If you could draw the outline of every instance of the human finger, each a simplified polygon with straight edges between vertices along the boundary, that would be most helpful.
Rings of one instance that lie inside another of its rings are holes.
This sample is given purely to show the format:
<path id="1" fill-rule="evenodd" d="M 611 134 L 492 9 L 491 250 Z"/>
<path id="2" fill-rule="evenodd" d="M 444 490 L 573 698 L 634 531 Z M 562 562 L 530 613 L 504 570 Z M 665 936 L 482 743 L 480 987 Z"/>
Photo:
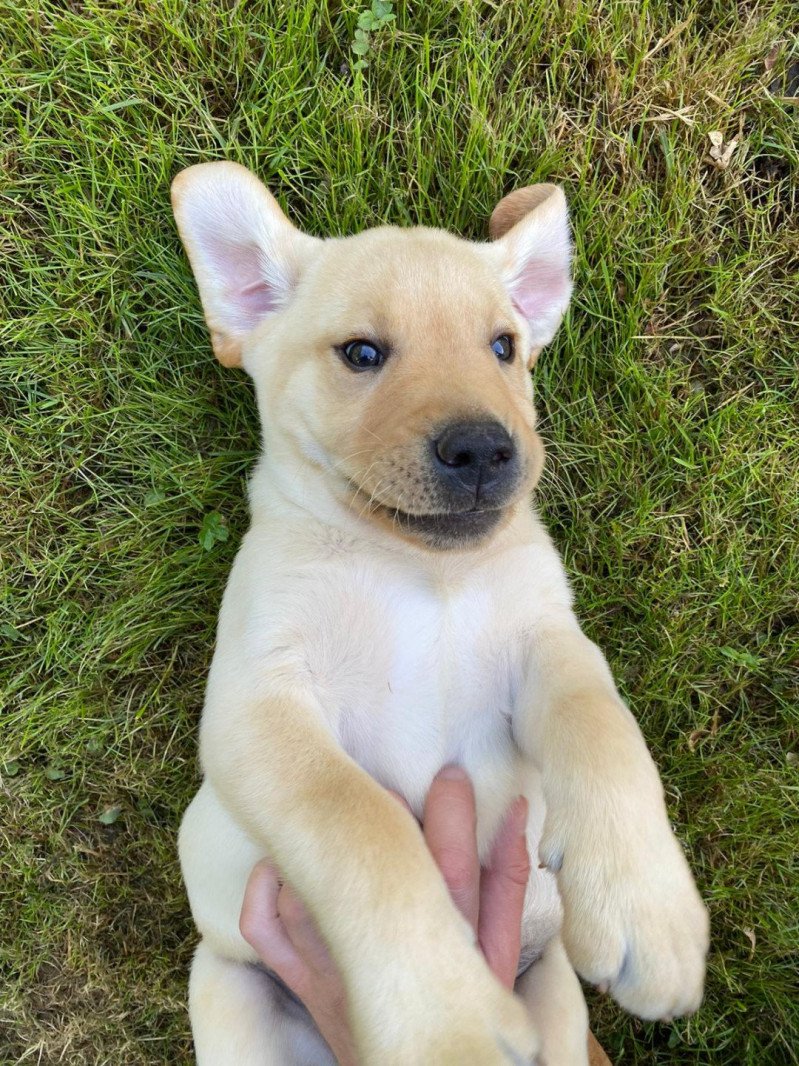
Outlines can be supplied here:
<path id="1" fill-rule="evenodd" d="M 478 933 L 478 941 L 492 971 L 505 986 L 512 989 L 516 978 L 521 946 L 521 923 L 525 896 L 530 873 L 530 862 L 526 844 L 527 800 L 520 796 L 514 802 L 508 812 L 494 844 L 487 867 L 483 870 L 480 889 Z"/>
<path id="2" fill-rule="evenodd" d="M 473 787 L 465 771 L 457 766 L 446 766 L 433 780 L 424 806 L 423 831 L 427 845 L 443 876 L 454 902 L 476 931 L 477 929 L 480 886 L 480 869 L 476 838 L 476 811 Z"/>
<path id="3" fill-rule="evenodd" d="M 338 977 L 338 973 L 328 949 L 320 934 L 312 917 L 301 900 L 289 885 L 283 885 L 278 895 L 277 904 L 278 913 L 288 938 L 309 971 L 311 979 Z"/>
<path id="4" fill-rule="evenodd" d="M 255 950 L 264 964 L 271 969 L 299 996 L 298 988 L 306 984 L 307 968 L 286 930 L 278 910 L 278 900 L 281 890 L 281 884 L 276 869 L 265 860 L 258 863 L 253 869 L 248 880 L 239 921 L 239 927 L 243 937 Z"/>

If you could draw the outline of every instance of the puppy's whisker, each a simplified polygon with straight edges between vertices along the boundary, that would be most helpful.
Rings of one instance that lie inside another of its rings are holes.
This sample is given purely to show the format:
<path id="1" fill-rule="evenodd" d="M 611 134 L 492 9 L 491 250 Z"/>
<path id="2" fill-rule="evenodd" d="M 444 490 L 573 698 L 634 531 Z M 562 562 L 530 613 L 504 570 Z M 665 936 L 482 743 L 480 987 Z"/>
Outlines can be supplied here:
<path id="1" fill-rule="evenodd" d="M 380 443 L 387 447 L 391 447 L 380 435 L 373 430 L 367 427 L 366 431 L 372 436 Z"/>
<path id="2" fill-rule="evenodd" d="M 389 475 L 386 475 L 378 481 L 375 489 L 371 490 L 367 493 L 365 489 L 360 486 L 357 488 L 355 496 L 353 496 L 353 503 L 358 493 L 366 495 L 366 501 L 361 515 L 375 502 L 381 503 L 376 497 L 376 493 L 386 480 Z M 368 480 L 368 475 L 377 464 L 376 460 L 367 470 L 363 477 L 363 481 Z"/>
<path id="3" fill-rule="evenodd" d="M 338 459 L 332 461 L 334 466 L 340 466 L 348 462 L 352 459 L 363 454 L 371 454 L 374 450 L 370 447 L 366 447 L 359 449 L 357 449 Z"/>
<path id="4" fill-rule="evenodd" d="M 386 481 L 389 475 L 387 475 L 381 479 L 370 493 L 362 511 L 361 516 L 376 503 L 380 506 L 386 506 L 382 501 L 378 494 L 380 489 Z"/>

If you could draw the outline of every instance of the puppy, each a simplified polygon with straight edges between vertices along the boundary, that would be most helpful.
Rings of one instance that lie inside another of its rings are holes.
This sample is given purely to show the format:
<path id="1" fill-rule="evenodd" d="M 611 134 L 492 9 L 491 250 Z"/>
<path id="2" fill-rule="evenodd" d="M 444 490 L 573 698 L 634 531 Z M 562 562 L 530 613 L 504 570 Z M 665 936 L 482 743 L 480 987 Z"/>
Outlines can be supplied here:
<path id="1" fill-rule="evenodd" d="M 587 1062 L 586 1007 L 575 971 L 643 1018 L 668 1018 L 698 1007 L 709 934 L 706 913 L 669 824 L 658 774 L 601 653 L 580 631 L 562 564 L 530 501 L 544 461 L 532 399 L 530 368 L 556 331 L 571 293 L 565 195 L 551 184 L 522 189 L 503 199 L 492 216 L 490 243 L 471 243 L 434 229 L 381 227 L 344 239 L 320 240 L 297 231 L 259 180 L 239 165 L 219 161 L 179 173 L 173 185 L 174 214 L 196 278 L 215 353 L 225 366 L 243 366 L 255 383 L 265 446 L 249 486 L 252 517 L 224 595 L 199 738 L 204 780 L 181 825 L 180 856 L 194 918 L 202 938 L 190 974 L 190 1013 L 200 1066 L 301 1066 L 334 1061 L 306 1013 L 260 967 L 237 927 L 245 884 L 254 862 L 269 855 L 309 908 L 344 978 L 358 1056 L 365 1066 L 453 1066 L 534 1063 L 574 1066 Z M 419 816 L 431 779 L 446 762 L 463 766 L 475 784 L 480 852 L 486 856 L 507 806 L 521 792 L 530 801 L 529 852 L 534 857 L 524 921 L 525 963 L 514 997 L 498 986 L 450 898 L 412 818 L 383 789 L 395 789 Z"/>

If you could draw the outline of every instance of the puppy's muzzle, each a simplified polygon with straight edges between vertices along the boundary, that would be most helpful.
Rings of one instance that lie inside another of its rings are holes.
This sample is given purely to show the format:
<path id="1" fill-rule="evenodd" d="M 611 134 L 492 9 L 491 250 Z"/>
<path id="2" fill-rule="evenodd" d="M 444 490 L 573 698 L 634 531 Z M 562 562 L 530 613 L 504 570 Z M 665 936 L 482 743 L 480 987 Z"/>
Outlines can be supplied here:
<path id="1" fill-rule="evenodd" d="M 505 504 L 518 484 L 520 473 L 520 464 L 513 438 L 499 422 L 490 420 L 453 422 L 441 429 L 431 442 L 432 464 L 438 487 L 454 511 L 476 508 L 497 508 Z"/>

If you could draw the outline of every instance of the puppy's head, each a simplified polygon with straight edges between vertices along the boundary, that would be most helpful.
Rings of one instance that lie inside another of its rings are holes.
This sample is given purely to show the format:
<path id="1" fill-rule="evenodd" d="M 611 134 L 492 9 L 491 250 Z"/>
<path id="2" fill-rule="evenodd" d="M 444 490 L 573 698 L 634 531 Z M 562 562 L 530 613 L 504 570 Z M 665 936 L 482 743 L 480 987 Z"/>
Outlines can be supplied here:
<path id="1" fill-rule="evenodd" d="M 472 243 L 434 229 L 377 228 L 349 238 L 321 240 L 301 233 L 290 223 L 266 188 L 243 166 L 224 162 L 195 166 L 179 174 L 173 185 L 173 204 L 178 225 L 194 271 L 216 355 L 227 366 L 242 365 L 255 380 L 266 440 L 284 458 L 321 469 L 337 497 L 367 521 L 377 522 L 431 548 L 467 547 L 488 538 L 539 478 L 543 458 L 532 402 L 530 368 L 540 348 L 553 338 L 570 297 L 568 220 L 564 196 L 558 186 L 542 185 L 518 190 L 499 203 L 491 219 L 492 243 Z"/>

